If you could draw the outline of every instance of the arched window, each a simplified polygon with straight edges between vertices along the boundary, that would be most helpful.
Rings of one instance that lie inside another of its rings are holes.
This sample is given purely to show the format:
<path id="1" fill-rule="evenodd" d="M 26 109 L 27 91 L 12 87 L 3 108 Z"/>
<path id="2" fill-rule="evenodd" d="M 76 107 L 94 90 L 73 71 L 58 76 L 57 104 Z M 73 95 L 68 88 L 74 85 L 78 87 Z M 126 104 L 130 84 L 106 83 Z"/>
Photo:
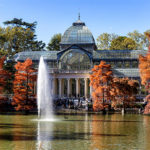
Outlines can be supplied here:
<path id="1" fill-rule="evenodd" d="M 59 69 L 68 70 L 87 70 L 91 68 L 90 58 L 89 57 L 85 52 L 78 49 L 72 49 L 74 50 L 70 50 L 66 52 L 61 56 L 59 65 Z"/>

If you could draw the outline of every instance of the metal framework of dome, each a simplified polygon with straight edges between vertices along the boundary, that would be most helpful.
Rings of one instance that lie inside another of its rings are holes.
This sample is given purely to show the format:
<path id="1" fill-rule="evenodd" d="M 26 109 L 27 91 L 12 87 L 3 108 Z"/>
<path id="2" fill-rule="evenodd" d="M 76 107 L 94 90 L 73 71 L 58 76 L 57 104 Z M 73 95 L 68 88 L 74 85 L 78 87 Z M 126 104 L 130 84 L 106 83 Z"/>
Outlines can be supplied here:
<path id="1" fill-rule="evenodd" d="M 62 37 L 61 44 L 95 44 L 95 42 L 94 38 L 92 34 L 85 24 L 85 23 L 80 20 L 80 16 L 77 21 L 72 24 L 72 26 L 67 29 Z"/>

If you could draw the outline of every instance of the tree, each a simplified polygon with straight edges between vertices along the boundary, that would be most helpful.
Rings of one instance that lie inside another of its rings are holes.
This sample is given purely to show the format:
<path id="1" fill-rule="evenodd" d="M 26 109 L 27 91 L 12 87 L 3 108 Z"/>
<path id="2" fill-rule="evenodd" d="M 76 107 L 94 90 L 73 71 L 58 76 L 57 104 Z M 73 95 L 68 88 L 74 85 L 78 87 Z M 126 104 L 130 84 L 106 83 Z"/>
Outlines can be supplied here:
<path id="1" fill-rule="evenodd" d="M 59 51 L 60 49 L 61 36 L 60 32 L 59 34 L 56 34 L 53 36 L 48 44 L 47 49 L 50 51 L 56 51 L 54 50 Z"/>
<path id="2" fill-rule="evenodd" d="M 137 48 L 138 50 L 142 50 L 146 48 L 148 43 L 148 41 L 145 35 L 141 33 L 140 33 L 136 30 L 132 31 L 134 32 L 130 32 L 127 34 L 129 38 L 130 38 L 136 42 L 137 44 Z"/>
<path id="3" fill-rule="evenodd" d="M 122 104 L 123 106 L 124 111 L 126 107 L 127 106 L 131 106 L 136 99 L 136 94 L 138 93 L 138 89 L 139 85 L 138 81 L 127 78 L 113 78 L 111 91 L 110 92 L 112 99 L 112 106 L 115 108 L 118 104 Z"/>
<path id="4" fill-rule="evenodd" d="M 117 38 L 119 36 L 115 34 L 104 33 L 102 34 L 99 36 L 98 35 L 97 41 L 97 45 L 99 50 L 109 50 L 110 49 L 110 45 L 112 41 L 113 40 Z"/>
<path id="5" fill-rule="evenodd" d="M 14 93 L 12 105 L 14 105 L 16 110 L 23 110 L 27 111 L 34 108 L 36 103 L 35 100 L 34 87 L 34 83 L 36 80 L 36 71 L 32 66 L 32 60 L 30 59 L 26 59 L 26 61 L 22 63 L 21 62 L 17 62 L 17 64 L 15 66 L 16 70 L 17 70 L 15 74 L 15 78 L 13 84 L 13 89 Z"/>
<path id="6" fill-rule="evenodd" d="M 4 25 L 11 25 L 19 27 L 25 27 L 26 29 L 29 28 L 33 31 L 35 31 L 35 30 L 37 23 L 36 21 L 32 23 L 27 23 L 29 22 L 22 21 L 22 19 L 15 18 L 9 21 L 10 20 L 8 20 L 4 22 Z"/>
<path id="7" fill-rule="evenodd" d="M 6 58 L 5 56 L 4 56 L 0 58 L 0 104 L 2 104 L 4 99 L 5 100 L 7 99 L 5 98 L 7 97 L 3 96 L 5 89 L 5 88 L 7 81 L 8 80 L 10 75 L 11 75 L 8 71 L 4 70 L 4 62 Z"/>
<path id="8" fill-rule="evenodd" d="M 139 58 L 139 68 L 140 72 L 141 84 L 145 86 L 145 88 L 148 93 L 148 94 L 145 99 L 145 100 L 147 104 L 145 107 L 144 114 L 150 114 L 150 44 L 149 46 L 149 50 L 147 54 L 145 55 L 147 56 L 144 56 L 140 55 Z M 145 33 L 145 34 L 148 38 L 149 42 L 150 40 L 150 33 L 148 32 Z"/>
<path id="9" fill-rule="evenodd" d="M 14 54 L 19 52 L 28 50 L 28 51 L 32 50 L 33 51 L 39 51 L 44 49 L 45 45 L 42 41 L 37 41 L 37 36 L 36 38 L 35 31 L 36 23 L 31 23 L 23 22 L 22 19 L 14 20 L 4 22 L 6 26 L 7 25 L 9 26 L 5 28 L 1 28 L 0 26 L 0 49 L 4 51 L 3 52 L 5 51 L 6 54 L 10 56 L 13 56 Z"/>
<path id="10" fill-rule="evenodd" d="M 15 71 L 16 71 L 14 65 L 15 67 L 16 62 L 12 60 L 9 60 L 5 62 L 4 67 L 3 65 L 4 70 L 6 70 L 10 75 L 7 79 L 5 89 L 5 93 L 8 94 L 13 94 L 13 83 Z"/>
<path id="11" fill-rule="evenodd" d="M 8 54 L 4 49 L 0 49 L 0 55 L 2 56 L 6 56 Z"/>
<path id="12" fill-rule="evenodd" d="M 150 53 L 150 30 L 148 30 L 144 33 L 147 38 L 148 42 L 147 46 L 148 48 L 148 53 Z"/>
<path id="13" fill-rule="evenodd" d="M 93 69 L 92 70 L 92 74 L 90 76 L 90 87 L 91 85 L 93 89 L 92 96 L 94 101 L 93 105 L 93 109 L 96 111 L 101 110 L 103 110 L 103 113 L 105 113 L 105 107 L 109 106 L 106 104 L 109 102 L 110 98 L 110 92 L 112 80 L 112 75 L 111 66 L 110 64 L 106 64 L 106 62 L 102 61 L 101 61 L 99 65 L 95 65 Z"/>
<path id="14" fill-rule="evenodd" d="M 93 89 L 92 96 L 94 101 L 93 106 L 94 111 L 103 110 L 103 112 L 105 112 L 105 108 L 109 106 L 110 106 L 111 102 L 114 108 L 119 104 L 123 104 L 123 108 L 125 109 L 127 105 L 131 105 L 136 98 L 136 94 L 138 93 L 138 88 L 139 86 L 138 81 L 126 78 L 119 78 L 113 77 L 113 74 L 111 70 L 111 66 L 110 64 L 106 64 L 106 62 L 102 61 L 101 61 L 99 65 L 95 65 L 93 69 L 92 68 L 92 73 L 90 76 L 90 87 L 91 85 Z"/>
<path id="15" fill-rule="evenodd" d="M 148 54 L 145 56 L 140 55 L 139 58 L 139 68 L 140 72 L 141 84 L 145 86 L 145 88 L 148 93 L 148 94 L 145 99 L 145 100 L 147 103 L 147 105 L 146 105 L 144 113 L 146 114 L 150 114 L 150 53 L 146 53 Z"/>
<path id="16" fill-rule="evenodd" d="M 23 27 L 27 29 L 28 28 L 29 28 L 33 31 L 35 31 L 35 30 L 37 23 L 37 22 L 30 23 L 22 21 L 22 19 L 15 18 L 13 19 L 9 21 L 9 20 L 4 22 L 4 25 L 10 25 L 19 27 Z"/>
<path id="17" fill-rule="evenodd" d="M 110 48 L 110 50 L 130 50 L 137 49 L 137 45 L 135 41 L 130 38 L 129 38 L 125 36 L 119 36 L 119 37 L 113 40 L 112 40 Z"/>

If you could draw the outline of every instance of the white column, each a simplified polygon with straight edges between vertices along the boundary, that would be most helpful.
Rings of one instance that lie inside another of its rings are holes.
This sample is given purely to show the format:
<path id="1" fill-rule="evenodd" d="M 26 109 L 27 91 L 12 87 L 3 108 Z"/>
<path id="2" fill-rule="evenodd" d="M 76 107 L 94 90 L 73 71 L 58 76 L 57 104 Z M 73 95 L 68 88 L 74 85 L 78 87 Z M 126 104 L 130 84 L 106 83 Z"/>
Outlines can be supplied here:
<path id="1" fill-rule="evenodd" d="M 62 87 L 61 88 L 61 94 L 63 98 L 64 96 L 64 79 L 62 79 L 61 82 Z"/>
<path id="2" fill-rule="evenodd" d="M 92 94 L 93 90 L 92 86 L 90 86 L 90 98 L 92 98 Z"/>
<path id="3" fill-rule="evenodd" d="M 53 96 L 56 97 L 57 95 L 57 79 L 55 77 L 53 80 Z"/>
<path id="4" fill-rule="evenodd" d="M 62 96 L 62 79 L 58 79 L 59 83 L 59 98 L 63 97 Z"/>
<path id="5" fill-rule="evenodd" d="M 54 91 L 53 86 L 53 80 L 55 80 L 51 78 L 50 81 L 50 91 L 53 96 L 53 89 Z"/>
<path id="6" fill-rule="evenodd" d="M 87 98 L 88 96 L 88 79 L 86 78 L 84 78 L 84 97 Z"/>
<path id="7" fill-rule="evenodd" d="M 70 84 L 71 80 L 70 78 L 68 79 L 67 80 L 67 96 L 70 97 L 71 93 L 71 82 Z"/>
<path id="8" fill-rule="evenodd" d="M 76 81 L 76 97 L 80 96 L 80 79 L 77 78 Z"/>
<path id="9" fill-rule="evenodd" d="M 70 96 L 72 96 L 72 79 L 70 79 Z"/>

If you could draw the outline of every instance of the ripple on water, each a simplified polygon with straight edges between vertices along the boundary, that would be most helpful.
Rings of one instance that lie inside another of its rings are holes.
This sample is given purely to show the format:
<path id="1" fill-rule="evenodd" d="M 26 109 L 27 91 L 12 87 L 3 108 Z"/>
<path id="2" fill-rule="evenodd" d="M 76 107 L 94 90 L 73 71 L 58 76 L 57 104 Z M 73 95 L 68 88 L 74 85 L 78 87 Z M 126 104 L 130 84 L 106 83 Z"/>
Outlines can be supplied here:
<path id="1" fill-rule="evenodd" d="M 32 119 L 32 121 L 43 122 L 58 122 L 62 120 L 58 119 L 52 119 L 45 118 L 41 119 Z"/>

